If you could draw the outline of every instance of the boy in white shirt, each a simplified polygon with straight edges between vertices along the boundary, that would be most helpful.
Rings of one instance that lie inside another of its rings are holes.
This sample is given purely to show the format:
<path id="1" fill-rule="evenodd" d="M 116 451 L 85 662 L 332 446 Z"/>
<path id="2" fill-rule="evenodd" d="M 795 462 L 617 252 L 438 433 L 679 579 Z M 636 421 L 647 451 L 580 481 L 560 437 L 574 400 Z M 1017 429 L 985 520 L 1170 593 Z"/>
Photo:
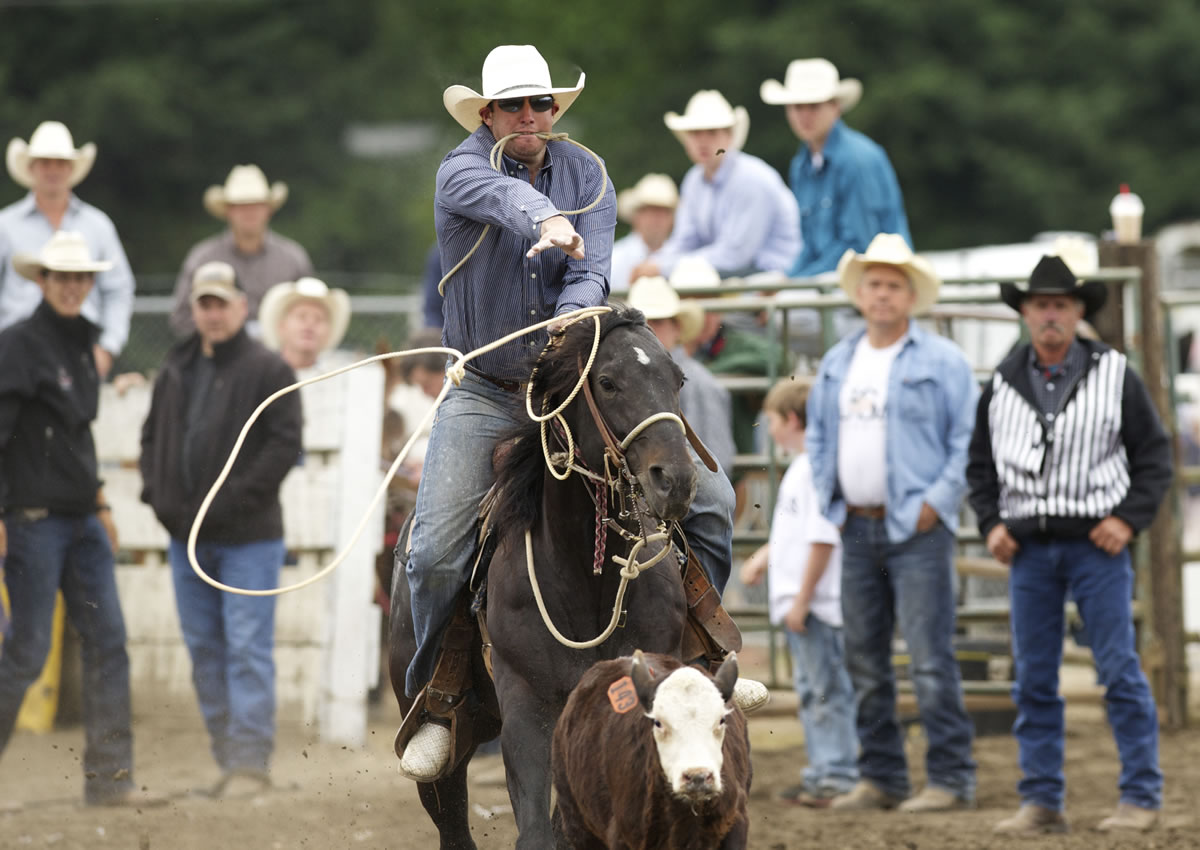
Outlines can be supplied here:
<path id="1" fill-rule="evenodd" d="M 839 529 L 821 515 L 813 485 L 811 465 L 805 450 L 806 409 L 809 384 L 791 377 L 776 383 L 763 403 L 773 444 L 794 456 L 779 486 L 769 540 L 744 562 L 740 579 L 749 586 L 768 578 L 770 621 L 784 627 L 793 661 L 794 675 L 809 762 L 800 785 L 782 792 L 786 801 L 816 807 L 827 807 L 834 796 L 850 791 L 858 780 L 854 690 L 845 665 L 840 587 L 841 565 L 841 537 Z"/>

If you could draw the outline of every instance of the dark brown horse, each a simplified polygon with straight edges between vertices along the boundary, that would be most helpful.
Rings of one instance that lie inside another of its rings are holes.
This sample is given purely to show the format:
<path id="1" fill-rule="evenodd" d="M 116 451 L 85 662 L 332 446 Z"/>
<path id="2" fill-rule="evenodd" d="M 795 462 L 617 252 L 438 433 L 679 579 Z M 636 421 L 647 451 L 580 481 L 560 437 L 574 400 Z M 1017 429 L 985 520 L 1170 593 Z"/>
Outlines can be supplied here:
<path id="1" fill-rule="evenodd" d="M 609 626 L 621 578 L 613 557 L 627 558 L 638 540 L 684 519 L 696 489 L 696 468 L 679 421 L 668 417 L 648 425 L 622 451 L 618 444 L 655 413 L 679 414 L 678 395 L 683 376 L 636 310 L 616 310 L 601 317 L 601 342 L 587 381 L 592 401 L 582 391 L 562 414 L 576 443 L 576 464 L 603 478 L 608 469 L 612 487 L 577 472 L 561 482 L 546 467 L 537 423 L 527 425 L 496 471 L 502 490 L 489 524 L 501 535 L 487 575 L 486 607 L 494 680 L 489 679 L 478 651 L 473 654 L 475 744 L 500 734 L 510 796 L 519 831 L 518 848 L 555 847 L 550 808 L 550 747 L 553 728 L 572 688 L 593 663 L 642 650 L 679 656 L 687 609 L 676 550 L 627 585 L 618 628 L 601 644 L 584 650 L 565 646 L 551 634 L 536 604 L 526 558 L 526 531 L 530 532 L 534 569 L 549 619 L 565 639 L 589 643 Z M 555 409 L 573 390 L 591 351 L 595 325 L 588 319 L 569 328 L 544 352 L 533 382 L 534 411 Z M 454 771 L 439 781 L 419 786 L 422 802 L 440 831 L 442 848 L 475 848 L 469 829 L 466 778 L 469 751 Z M 408 585 L 400 571 L 393 583 L 390 657 L 393 683 L 402 711 L 412 703 L 404 697 L 404 672 L 414 651 Z M 664 544 L 651 541 L 636 558 L 647 562 Z M 550 434 L 554 451 L 565 447 L 561 431 Z M 604 549 L 602 573 L 595 572 L 599 547 Z M 597 511 L 607 520 L 598 535 Z M 488 708 L 497 705 L 502 725 Z"/>

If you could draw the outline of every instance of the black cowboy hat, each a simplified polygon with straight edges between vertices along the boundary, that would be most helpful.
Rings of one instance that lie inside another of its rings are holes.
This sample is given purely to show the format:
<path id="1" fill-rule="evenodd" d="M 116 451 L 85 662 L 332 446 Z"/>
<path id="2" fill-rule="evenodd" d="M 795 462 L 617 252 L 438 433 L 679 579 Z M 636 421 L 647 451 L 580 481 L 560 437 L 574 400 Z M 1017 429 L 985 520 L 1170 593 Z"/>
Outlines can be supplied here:
<path id="1" fill-rule="evenodd" d="M 1041 294 L 1067 294 L 1078 298 L 1085 306 L 1085 319 L 1090 319 L 1103 305 L 1107 296 L 1107 289 L 1101 281 L 1079 282 L 1065 262 L 1058 256 L 1047 255 L 1042 257 L 1032 272 L 1026 285 L 1001 283 L 1001 299 L 1008 305 L 1019 312 L 1023 301 L 1029 296 Z"/>

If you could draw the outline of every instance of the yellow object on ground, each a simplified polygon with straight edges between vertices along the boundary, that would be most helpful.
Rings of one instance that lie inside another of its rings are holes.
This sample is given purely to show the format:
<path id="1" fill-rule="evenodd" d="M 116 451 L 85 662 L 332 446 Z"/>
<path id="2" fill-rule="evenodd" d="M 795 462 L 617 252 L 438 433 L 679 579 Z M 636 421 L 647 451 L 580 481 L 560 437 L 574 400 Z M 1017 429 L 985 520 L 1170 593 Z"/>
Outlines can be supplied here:
<path id="1" fill-rule="evenodd" d="M 16 729 L 41 733 L 52 732 L 58 704 L 61 671 L 65 609 L 62 594 L 58 593 L 53 616 L 51 648 L 41 674 L 27 691 L 16 722 Z M 0 600 L 7 614 L 10 605 L 5 584 L 0 580 Z M 0 633 L 0 653 L 3 653 L 3 635 Z"/>

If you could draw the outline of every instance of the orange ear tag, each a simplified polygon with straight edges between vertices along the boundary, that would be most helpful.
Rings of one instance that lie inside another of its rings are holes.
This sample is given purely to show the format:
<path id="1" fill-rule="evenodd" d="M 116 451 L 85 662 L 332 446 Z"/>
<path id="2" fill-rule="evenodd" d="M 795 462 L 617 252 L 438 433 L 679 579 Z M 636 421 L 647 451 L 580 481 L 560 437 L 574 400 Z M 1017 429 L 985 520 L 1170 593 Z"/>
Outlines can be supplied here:
<path id="1" fill-rule="evenodd" d="M 635 708 L 639 703 L 635 687 L 630 676 L 624 676 L 613 683 L 608 689 L 607 693 L 613 709 L 616 713 L 623 714 Z"/>

